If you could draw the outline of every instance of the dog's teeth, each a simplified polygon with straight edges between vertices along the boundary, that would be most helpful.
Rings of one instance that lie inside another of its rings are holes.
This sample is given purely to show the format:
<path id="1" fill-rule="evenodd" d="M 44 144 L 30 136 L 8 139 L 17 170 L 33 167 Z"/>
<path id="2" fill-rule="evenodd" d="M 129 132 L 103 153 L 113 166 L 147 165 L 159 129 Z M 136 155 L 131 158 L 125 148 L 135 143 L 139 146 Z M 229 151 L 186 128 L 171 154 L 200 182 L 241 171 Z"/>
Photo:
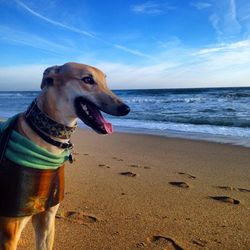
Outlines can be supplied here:
<path id="1" fill-rule="evenodd" d="M 89 115 L 89 113 L 88 109 L 86 105 L 81 105 L 86 114 Z"/>

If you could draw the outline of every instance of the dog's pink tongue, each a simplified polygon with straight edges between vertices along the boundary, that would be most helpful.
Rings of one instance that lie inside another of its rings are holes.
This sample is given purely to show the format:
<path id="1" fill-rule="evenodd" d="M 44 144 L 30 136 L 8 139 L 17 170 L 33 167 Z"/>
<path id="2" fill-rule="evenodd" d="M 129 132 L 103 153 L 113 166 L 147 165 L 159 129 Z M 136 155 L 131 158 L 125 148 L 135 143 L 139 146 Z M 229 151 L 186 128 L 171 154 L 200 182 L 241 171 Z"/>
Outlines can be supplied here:
<path id="1" fill-rule="evenodd" d="M 107 133 L 110 134 L 113 132 L 113 128 L 112 124 L 108 122 L 105 120 L 104 119 L 105 123 L 104 121 L 104 127 Z"/>
<path id="2" fill-rule="evenodd" d="M 95 116 L 95 121 L 97 122 L 98 126 L 99 126 L 103 129 L 104 129 L 107 134 L 111 134 L 113 132 L 113 128 L 111 123 L 106 120 L 105 119 L 99 110 L 90 106 L 88 108 L 91 112 L 93 116 L 94 118 Z"/>
<path id="3" fill-rule="evenodd" d="M 107 133 L 107 134 L 111 134 L 113 132 L 113 128 L 111 123 L 106 120 L 105 119 L 100 112 L 96 112 L 96 119 L 100 121 L 99 122 L 103 125 L 103 127 Z"/>

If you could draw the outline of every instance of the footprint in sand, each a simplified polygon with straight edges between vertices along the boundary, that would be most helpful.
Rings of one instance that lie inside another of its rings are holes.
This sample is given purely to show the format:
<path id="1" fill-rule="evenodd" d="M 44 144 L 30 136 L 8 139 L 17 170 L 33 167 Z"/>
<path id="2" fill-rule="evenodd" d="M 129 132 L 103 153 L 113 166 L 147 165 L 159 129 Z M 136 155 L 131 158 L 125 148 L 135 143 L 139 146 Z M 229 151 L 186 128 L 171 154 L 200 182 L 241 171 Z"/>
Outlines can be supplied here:
<path id="1" fill-rule="evenodd" d="M 240 204 L 240 201 L 227 196 L 210 196 L 210 198 L 215 200 L 223 202 L 238 205 L 236 204 Z"/>
<path id="2" fill-rule="evenodd" d="M 105 167 L 106 168 L 110 168 L 110 166 L 106 164 L 98 164 L 98 166 L 104 168 Z"/>
<path id="3" fill-rule="evenodd" d="M 169 184 L 179 187 L 188 189 L 190 187 L 189 184 L 188 184 L 185 182 L 169 182 Z"/>
<path id="4" fill-rule="evenodd" d="M 217 186 L 217 188 L 229 191 L 235 190 L 235 188 L 228 186 Z"/>
<path id="5" fill-rule="evenodd" d="M 139 168 L 141 167 L 137 164 L 132 164 L 130 165 L 128 166 L 130 167 L 135 168 Z"/>
<path id="6" fill-rule="evenodd" d="M 207 245 L 207 241 L 200 239 L 196 239 L 192 241 L 192 243 L 201 247 L 205 247 Z"/>
<path id="7" fill-rule="evenodd" d="M 170 250 L 184 250 L 180 245 L 176 243 L 176 241 L 169 237 L 161 236 L 154 236 L 147 238 L 147 240 L 150 243 L 154 244 L 157 249 Z"/>
<path id="8" fill-rule="evenodd" d="M 138 248 L 143 248 L 147 246 L 148 245 L 144 242 L 139 242 L 141 243 L 137 243 L 136 246 Z"/>
<path id="9" fill-rule="evenodd" d="M 85 153 L 80 153 L 75 151 L 71 153 L 74 155 L 85 155 L 86 156 L 90 154 Z"/>
<path id="10" fill-rule="evenodd" d="M 136 173 L 130 172 L 121 172 L 120 175 L 122 175 L 130 177 L 135 177 L 138 175 Z"/>
<path id="11" fill-rule="evenodd" d="M 217 188 L 229 191 L 235 191 L 246 192 L 250 192 L 250 190 L 248 189 L 242 188 L 238 188 L 227 186 L 217 186 Z"/>
<path id="12" fill-rule="evenodd" d="M 184 172 L 178 172 L 179 175 L 182 175 L 188 177 L 190 179 L 196 179 L 196 176 L 194 176 Z"/>
<path id="13" fill-rule="evenodd" d="M 134 168 L 138 168 L 151 169 L 151 167 L 147 166 L 141 166 L 138 164 L 132 164 L 127 166 Z"/>
<path id="14" fill-rule="evenodd" d="M 125 161 L 123 159 L 115 157 L 112 157 L 112 159 L 119 161 Z"/>
<path id="15" fill-rule="evenodd" d="M 250 192 L 250 190 L 249 189 L 239 188 L 238 187 L 238 191 L 243 192 Z"/>
<path id="16" fill-rule="evenodd" d="M 99 220 L 96 217 L 88 215 L 82 212 L 71 211 L 67 211 L 65 212 L 61 212 L 61 213 L 56 215 L 56 218 L 60 219 L 64 219 L 74 223 L 81 224 L 89 224 L 97 222 Z"/>

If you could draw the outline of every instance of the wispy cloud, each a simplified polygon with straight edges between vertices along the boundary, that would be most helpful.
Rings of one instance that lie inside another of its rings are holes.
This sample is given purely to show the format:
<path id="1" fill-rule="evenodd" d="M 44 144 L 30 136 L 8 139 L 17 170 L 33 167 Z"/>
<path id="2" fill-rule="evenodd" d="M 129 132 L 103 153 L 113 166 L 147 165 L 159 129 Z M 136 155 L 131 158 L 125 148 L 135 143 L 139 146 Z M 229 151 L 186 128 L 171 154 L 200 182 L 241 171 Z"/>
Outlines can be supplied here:
<path id="1" fill-rule="evenodd" d="M 250 14 L 248 14 L 244 16 L 241 18 L 241 21 L 248 20 L 250 19 Z"/>
<path id="2" fill-rule="evenodd" d="M 145 66 L 134 64 L 116 63 L 109 61 L 92 61 L 88 59 L 89 63 L 103 70 L 108 76 L 108 83 L 111 88 L 150 88 L 174 88 L 218 86 L 249 86 L 250 72 L 249 73 L 250 61 L 250 39 L 231 43 L 220 44 L 199 50 L 192 48 L 186 50 L 182 50 L 174 57 L 162 57 L 158 54 L 153 56 L 159 57 L 160 63 L 149 63 Z M 39 88 L 41 75 L 44 69 L 51 65 L 25 65 L 27 66 L 0 68 L 0 82 L 9 82 L 8 89 L 12 86 L 16 88 L 15 83 L 26 84 L 20 87 L 31 90 L 31 86 Z"/>
<path id="3" fill-rule="evenodd" d="M 45 68 L 46 68 L 50 65 L 37 65 L 31 64 L 33 65 L 22 65 L 16 66 L 0 67 L 0 74 L 1 90 L 37 90 L 39 89 L 42 77 L 42 74 Z"/>
<path id="4" fill-rule="evenodd" d="M 209 8 L 213 5 L 211 3 L 207 2 L 192 2 L 189 4 L 200 10 Z"/>
<path id="5" fill-rule="evenodd" d="M 233 40 L 238 37 L 241 33 L 242 28 L 241 24 L 237 15 L 237 6 L 235 0 L 229 0 L 225 1 L 218 1 L 214 2 L 213 8 L 213 12 L 210 16 L 209 19 L 211 23 L 217 34 L 218 40 L 219 41 L 228 41 Z"/>
<path id="6" fill-rule="evenodd" d="M 250 73 L 249 69 L 250 65 L 250 39 L 230 39 L 240 32 L 243 26 L 241 17 L 246 16 L 247 12 L 242 12 L 242 16 L 239 16 L 239 7 L 234 0 L 226 0 L 222 1 L 214 0 L 208 0 L 195 2 L 201 5 L 193 6 L 201 11 L 207 9 L 206 13 L 209 13 L 210 21 L 218 36 L 218 42 L 210 45 L 204 45 L 203 49 L 192 47 L 187 47 L 184 42 L 177 37 L 159 37 L 155 42 L 156 47 L 155 52 L 144 53 L 141 46 L 139 50 L 130 48 L 114 42 L 110 42 L 95 35 L 95 32 L 83 31 L 90 35 L 83 33 L 78 33 L 81 29 L 56 21 L 41 14 L 39 10 L 35 11 L 21 2 L 20 0 L 16 0 L 19 6 L 33 16 L 48 23 L 52 26 L 64 29 L 84 35 L 88 39 L 93 39 L 103 45 L 103 44 L 143 59 L 143 64 L 137 64 L 135 60 L 130 60 L 130 63 L 116 63 L 110 60 L 104 61 L 94 56 L 80 61 L 88 61 L 88 63 L 100 68 L 107 73 L 109 85 L 113 88 L 146 88 L 148 87 L 157 88 L 196 87 L 217 86 L 235 86 L 239 83 L 246 86 L 249 85 Z M 51 65 L 27 65 L 25 66 L 0 68 L 0 82 L 7 82 L 12 84 L 14 89 L 16 82 L 24 85 L 19 87 L 29 89 L 35 86 L 39 89 L 41 74 L 44 69 Z M 14 30 L 8 27 L 0 26 L 0 39 L 29 46 L 48 51 L 57 51 L 62 52 L 70 50 L 73 45 L 58 44 L 54 41 L 45 39 L 36 35 Z M 205 7 L 204 3 L 211 3 L 211 6 Z M 75 59 L 79 59 L 83 55 L 79 54 Z M 157 6 L 150 6 L 153 8 L 159 7 Z M 156 4 L 158 2 L 148 2 Z"/>
<path id="7" fill-rule="evenodd" d="M 235 0 L 230 0 L 230 11 L 229 12 L 232 20 L 236 20 L 236 5 Z"/>
<path id="8" fill-rule="evenodd" d="M 133 5 L 131 6 L 131 10 L 136 13 L 139 13 L 153 15 L 159 15 L 163 14 L 167 11 L 173 9 L 174 9 L 174 7 L 170 5 L 165 2 L 166 3 L 161 3 L 152 1 L 148 1 L 141 4 Z"/>
<path id="9" fill-rule="evenodd" d="M 205 0 L 207 1 L 190 2 L 190 5 L 194 7 L 199 10 L 209 10 L 210 14 L 209 13 L 208 19 L 217 34 L 217 38 L 219 42 L 228 41 L 235 41 L 235 39 L 239 39 L 238 37 L 242 34 L 242 30 L 244 30 L 242 21 L 247 20 L 249 15 L 250 4 L 248 7 L 248 11 L 244 11 L 247 6 L 244 3 L 244 10 L 242 10 L 242 6 L 237 6 L 237 1 L 233 0 L 225 0 L 221 1 L 215 0 Z M 241 9 L 241 11 L 238 10 Z"/>
<path id="10" fill-rule="evenodd" d="M 62 23 L 58 22 L 46 17 L 35 11 L 30 8 L 22 2 L 18 0 L 15 1 L 23 8 L 33 15 L 45 21 L 58 27 L 60 27 L 77 33 L 91 38 L 95 38 L 95 36 L 91 33 L 87 31 L 73 27 L 73 26 L 66 25 Z"/>
<path id="11" fill-rule="evenodd" d="M 237 11 L 238 15 L 239 22 L 240 21 L 244 21 L 244 24 L 246 21 L 249 25 L 250 23 L 249 24 L 250 18 L 250 3 L 248 0 L 246 4 L 244 4 L 238 5 Z"/>
<path id="12" fill-rule="evenodd" d="M 133 50 L 123 46 L 121 45 L 115 44 L 113 45 L 116 49 L 117 48 L 126 52 L 128 52 L 134 55 L 141 56 L 139 57 L 144 57 L 150 59 L 155 59 L 155 58 L 149 55 L 136 50 Z"/>
<path id="13" fill-rule="evenodd" d="M 182 43 L 181 39 L 179 37 L 175 36 L 169 36 L 171 37 L 168 37 L 168 39 L 164 40 L 159 39 L 155 39 L 157 44 L 161 47 L 159 48 L 166 49 L 170 49 L 168 48 L 174 49 L 172 48 L 180 47 Z"/>
<path id="14" fill-rule="evenodd" d="M 238 50 L 239 53 L 239 50 L 250 50 L 250 39 L 245 39 L 247 40 L 244 40 L 232 43 L 225 43 L 219 44 L 213 47 L 208 48 L 200 50 L 195 54 L 201 56 L 206 55 L 217 54 L 220 52 L 233 52 L 237 50 Z M 249 61 L 250 63 L 250 60 Z"/>
<path id="15" fill-rule="evenodd" d="M 131 54 L 135 56 L 150 58 L 152 59 L 152 57 L 151 56 L 144 53 L 127 47 L 122 45 L 114 44 L 99 37 L 88 31 L 77 28 L 73 26 L 70 26 L 60 22 L 56 21 L 45 16 L 35 11 L 19 0 L 15 0 L 17 4 L 30 13 L 38 18 L 43 20 L 58 27 L 63 28 L 76 33 L 83 35 L 92 39 L 98 40 L 98 41 L 113 47 L 120 50 L 124 51 Z"/>
<path id="16" fill-rule="evenodd" d="M 235 42 L 215 44 L 216 45 L 201 49 L 192 48 L 186 49 L 180 48 L 179 51 L 175 48 L 175 56 L 169 56 L 169 52 L 163 56 L 163 52 L 153 55 L 159 59 L 159 63 L 152 63 L 146 66 L 132 64 L 127 64 L 108 62 L 109 61 L 96 63 L 96 66 L 101 68 L 107 73 L 109 82 L 112 88 L 144 88 L 148 87 L 155 88 L 168 88 L 203 87 L 212 86 L 216 87 L 231 86 L 249 86 L 250 72 L 249 73 L 250 61 L 250 39 Z"/>
<path id="17" fill-rule="evenodd" d="M 4 26 L 0 25 L 0 40 L 5 41 L 9 43 L 12 43 L 19 44 L 39 49 L 51 52 L 54 54 L 58 54 L 72 51 L 74 49 L 70 47 L 60 44 L 59 43 L 50 41 L 39 36 L 21 31 L 15 30 L 9 27 Z"/>

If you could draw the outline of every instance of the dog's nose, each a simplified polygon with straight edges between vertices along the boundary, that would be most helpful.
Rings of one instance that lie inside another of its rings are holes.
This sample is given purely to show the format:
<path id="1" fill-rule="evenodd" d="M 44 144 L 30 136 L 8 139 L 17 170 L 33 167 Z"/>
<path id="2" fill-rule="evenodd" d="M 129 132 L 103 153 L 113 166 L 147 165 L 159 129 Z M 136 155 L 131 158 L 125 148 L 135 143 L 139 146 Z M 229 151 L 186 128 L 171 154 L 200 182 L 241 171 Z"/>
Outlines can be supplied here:
<path id="1" fill-rule="evenodd" d="M 117 108 L 118 114 L 119 115 L 123 116 L 127 115 L 130 111 L 130 107 L 125 104 L 122 105 Z"/>

